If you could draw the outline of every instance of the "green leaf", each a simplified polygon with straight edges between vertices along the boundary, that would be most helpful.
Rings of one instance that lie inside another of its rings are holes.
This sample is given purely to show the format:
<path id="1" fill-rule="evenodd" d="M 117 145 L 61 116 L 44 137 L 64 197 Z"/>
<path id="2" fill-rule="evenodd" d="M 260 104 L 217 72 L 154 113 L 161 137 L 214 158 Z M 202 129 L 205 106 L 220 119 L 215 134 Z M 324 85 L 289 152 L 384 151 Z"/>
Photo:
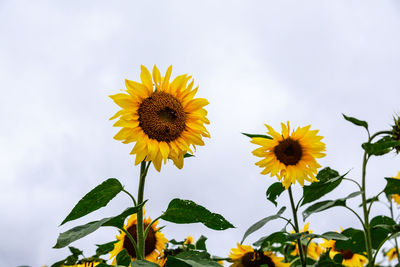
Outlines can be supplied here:
<path id="1" fill-rule="evenodd" d="M 400 141 L 393 140 L 390 136 L 386 136 L 374 143 L 364 143 L 362 144 L 362 148 L 370 155 L 380 156 L 388 153 L 396 147 L 400 145 Z"/>
<path id="2" fill-rule="evenodd" d="M 329 240 L 343 240 L 345 241 L 349 239 L 348 237 L 342 234 L 335 232 L 327 232 L 323 234 L 307 234 L 303 237 L 306 238 L 323 238 Z"/>
<path id="3" fill-rule="evenodd" d="M 136 261 L 132 261 L 131 266 L 132 267 L 159 267 L 159 265 L 155 263 L 144 260 L 134 260 Z"/>
<path id="4" fill-rule="evenodd" d="M 141 206 L 143 206 L 146 201 L 139 206 L 133 207 L 127 209 L 119 215 L 113 217 L 105 218 L 101 220 L 88 223 L 87 224 L 75 227 L 59 235 L 56 245 L 52 248 L 62 248 L 70 244 L 75 241 L 80 239 L 86 236 L 95 231 L 99 228 L 103 226 L 114 226 L 118 228 L 123 228 L 123 223 L 126 217 L 137 212 Z"/>
<path id="5" fill-rule="evenodd" d="M 396 223 L 392 218 L 385 216 L 376 216 L 371 220 L 370 225 L 372 229 L 371 232 L 372 248 L 377 249 L 380 245 L 386 238 L 388 235 L 392 233 L 395 228 Z"/>
<path id="6" fill-rule="evenodd" d="M 273 139 L 271 136 L 258 134 L 254 134 L 242 133 L 244 135 L 251 138 L 260 137 L 260 138 Z"/>
<path id="7" fill-rule="evenodd" d="M 116 257 L 116 261 L 117 265 L 128 266 L 129 266 L 131 262 L 131 258 L 129 254 L 126 249 L 123 249 L 122 251 L 118 253 Z"/>
<path id="8" fill-rule="evenodd" d="M 99 185 L 92 190 L 83 197 L 75 206 L 67 217 L 65 218 L 61 224 L 62 225 L 67 222 L 80 218 L 86 215 L 107 205 L 109 201 L 113 199 L 118 193 L 122 191 L 123 188 L 121 184 L 118 180 L 114 178 L 110 178 Z"/>
<path id="9" fill-rule="evenodd" d="M 247 237 L 251 234 L 258 230 L 270 221 L 277 219 L 281 216 L 286 209 L 286 207 L 282 207 L 278 212 L 277 214 L 270 216 L 266 217 L 252 225 L 250 228 L 248 228 L 243 237 L 240 243 L 242 244 Z"/>
<path id="10" fill-rule="evenodd" d="M 269 243 L 272 244 L 282 244 L 286 242 L 287 241 L 286 234 L 285 232 L 279 231 L 280 232 L 276 232 L 269 235 L 261 238 L 252 245 L 259 247 L 257 246 L 259 246 L 262 248 L 267 246 Z"/>
<path id="11" fill-rule="evenodd" d="M 161 218 L 166 221 L 181 224 L 196 223 L 201 222 L 207 227 L 211 229 L 218 230 L 224 230 L 230 228 L 234 228 L 234 226 L 230 223 L 222 216 L 220 214 L 212 213 L 204 207 L 199 205 L 194 202 L 189 200 L 173 199 L 169 204 L 167 209 Z"/>
<path id="12" fill-rule="evenodd" d="M 181 253 L 174 257 L 170 256 L 168 256 L 167 261 L 167 266 L 180 267 L 192 266 L 193 267 L 204 267 L 208 266 L 222 267 L 218 263 L 210 259 L 210 255 L 209 254 L 205 252 L 190 251 L 186 251 Z"/>
<path id="13" fill-rule="evenodd" d="M 103 255 L 107 254 L 113 250 L 114 248 L 114 244 L 118 242 L 118 240 L 110 242 L 104 244 L 100 244 L 96 245 L 97 247 L 96 251 L 96 255 L 100 256 Z"/>
<path id="14" fill-rule="evenodd" d="M 64 265 L 65 261 L 65 259 L 60 261 L 59 261 L 51 265 L 50 267 L 60 267 Z"/>
<path id="15" fill-rule="evenodd" d="M 384 191 L 388 198 L 390 198 L 391 195 L 396 194 L 400 194 L 400 179 L 386 177 L 385 180 L 386 178 L 387 183 L 383 191 Z"/>
<path id="16" fill-rule="evenodd" d="M 345 114 L 342 114 L 345 119 L 350 122 L 358 126 L 362 126 L 363 127 L 368 131 L 368 123 L 365 121 L 359 120 L 353 117 L 346 116 Z"/>
<path id="17" fill-rule="evenodd" d="M 267 189 L 266 195 L 268 200 L 272 202 L 276 207 L 278 203 L 276 201 L 277 197 L 279 197 L 285 190 L 285 188 L 283 187 L 281 182 L 277 182 L 273 184 Z"/>
<path id="18" fill-rule="evenodd" d="M 303 216 L 303 220 L 307 220 L 305 219 L 311 215 L 311 214 L 319 212 L 338 206 L 346 206 L 346 200 L 350 198 L 356 197 L 362 193 L 361 191 L 350 193 L 347 197 L 335 200 L 329 200 L 318 202 L 310 206 L 305 210 L 304 210 L 302 214 Z"/>
<path id="19" fill-rule="evenodd" d="M 350 238 L 347 240 L 337 240 L 335 243 L 335 249 L 349 250 L 355 253 L 363 254 L 365 250 L 365 243 L 364 232 L 361 230 L 356 229 L 352 228 L 348 228 L 341 232 L 341 234 L 346 236 Z"/>
<path id="20" fill-rule="evenodd" d="M 336 188 L 340 184 L 344 177 L 347 173 L 343 175 L 339 175 L 337 171 L 327 167 L 321 170 L 317 173 L 317 178 L 320 182 L 315 182 L 309 185 L 305 185 L 303 188 L 303 194 L 304 198 L 301 205 L 309 203 L 318 199 L 322 197 Z"/>
<path id="21" fill-rule="evenodd" d="M 195 156 L 189 153 L 185 153 L 184 156 L 184 158 L 195 157 Z"/>
<path id="22" fill-rule="evenodd" d="M 197 241 L 195 245 L 195 248 L 198 250 L 202 250 L 207 251 L 206 247 L 206 243 L 207 237 L 206 237 L 202 235 L 201 235 L 199 239 Z"/>
<path id="23" fill-rule="evenodd" d="M 344 256 L 340 253 L 339 253 L 335 255 L 333 259 L 336 263 L 342 263 L 344 259 Z"/>
<path id="24" fill-rule="evenodd" d="M 306 237 L 304 236 L 309 233 L 307 230 L 306 232 L 294 233 L 287 234 L 286 237 L 287 241 L 294 241 L 298 239 Z"/>
<path id="25" fill-rule="evenodd" d="M 329 255 L 329 250 L 331 249 L 328 249 L 328 251 L 322 254 L 321 255 L 318 261 L 314 266 L 317 267 L 342 267 L 343 265 L 332 260 Z"/>
<path id="26" fill-rule="evenodd" d="M 70 251 L 72 254 L 73 255 L 78 256 L 83 255 L 83 251 L 80 250 L 74 247 L 70 246 L 68 247 Z"/>

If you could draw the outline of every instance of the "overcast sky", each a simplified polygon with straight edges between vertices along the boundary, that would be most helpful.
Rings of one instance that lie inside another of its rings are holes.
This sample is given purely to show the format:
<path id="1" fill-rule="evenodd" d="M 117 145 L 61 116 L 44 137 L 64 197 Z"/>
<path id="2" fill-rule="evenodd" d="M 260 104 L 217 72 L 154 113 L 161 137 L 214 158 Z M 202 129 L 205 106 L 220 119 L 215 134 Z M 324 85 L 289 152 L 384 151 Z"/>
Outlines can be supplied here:
<path id="1" fill-rule="evenodd" d="M 265 190 L 277 179 L 260 175 L 251 152 L 255 147 L 239 132 L 265 133 L 264 122 L 280 130 L 280 122 L 289 120 L 294 127 L 311 124 L 313 129 L 319 129 L 327 148 L 327 156 L 319 162 L 324 166 L 330 166 L 342 173 L 352 169 L 349 176 L 359 180 L 362 152 L 360 145 L 367 138 L 364 130 L 343 120 L 341 113 L 367 120 L 372 131 L 388 129 L 394 114 L 400 112 L 400 6 L 398 1 L 221 1 L 19 1 L 1 0 L 0 5 L 0 78 L 1 82 L 0 115 L 1 128 L 0 141 L 0 266 L 51 264 L 67 256 L 67 249 L 57 250 L 52 248 L 59 233 L 79 224 L 116 214 L 129 205 L 131 201 L 122 195 L 113 200 L 110 206 L 82 219 L 57 227 L 83 195 L 107 178 L 116 176 L 132 192 L 136 193 L 138 170 L 130 153 L 132 146 L 112 140 L 117 130 L 108 119 L 119 109 L 108 97 L 124 87 L 124 79 L 139 80 L 140 63 L 150 68 L 156 63 L 163 74 L 169 65 L 173 65 L 173 76 L 189 72 L 200 87 L 197 96 L 209 99 L 210 138 L 196 153 L 196 158 L 187 159 L 182 171 L 169 164 L 159 173 L 150 168 L 146 187 L 147 213 L 154 218 L 162 213 L 172 198 L 190 199 L 222 215 L 237 228 L 219 232 L 210 230 L 202 225 L 178 225 L 162 222 L 166 227 L 163 231 L 167 238 L 183 239 L 186 235 L 207 235 L 210 253 L 225 257 L 241 238 L 248 227 L 256 221 L 277 211 L 273 204 L 266 201 Z M 367 195 L 372 195 L 384 187 L 384 177 L 395 176 L 400 169 L 399 158 L 393 153 L 373 160 L 369 166 Z M 361 227 L 354 217 L 342 208 L 310 216 L 310 227 L 317 233 L 351 226 Z M 113 228 L 101 230 L 71 245 L 84 249 L 89 256 L 98 244 L 114 240 L 117 233 Z M 247 240 L 247 244 L 282 227 L 282 222 L 273 222 Z M 342 183 L 340 189 L 330 194 L 330 198 L 342 197 L 355 190 L 354 185 Z M 378 203 L 374 212 L 387 213 Z M 281 205 L 289 205 L 285 194 L 281 199 Z M 350 203 L 355 207 L 360 203 L 358 199 Z"/>

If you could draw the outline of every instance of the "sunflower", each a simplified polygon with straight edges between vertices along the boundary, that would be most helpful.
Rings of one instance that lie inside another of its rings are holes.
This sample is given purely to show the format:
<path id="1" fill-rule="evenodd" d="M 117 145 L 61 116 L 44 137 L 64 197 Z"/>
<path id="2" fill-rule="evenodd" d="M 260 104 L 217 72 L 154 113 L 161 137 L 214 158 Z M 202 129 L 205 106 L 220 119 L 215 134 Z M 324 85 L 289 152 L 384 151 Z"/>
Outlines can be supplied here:
<path id="1" fill-rule="evenodd" d="M 353 253 L 352 251 L 348 249 L 344 250 L 340 249 L 336 250 L 335 247 L 335 240 L 328 240 L 323 244 L 322 244 L 326 249 L 330 248 L 329 256 L 333 259 L 337 254 L 341 254 L 343 257 L 342 265 L 352 267 L 363 267 L 368 261 L 368 259 L 364 256 L 360 254 Z"/>
<path id="2" fill-rule="evenodd" d="M 317 260 L 320 256 L 323 251 L 323 248 L 316 243 L 314 242 L 310 242 L 307 248 L 307 257 L 314 259 L 312 260 Z M 294 242 L 293 245 L 295 245 L 295 248 L 290 255 L 295 256 L 299 255 L 299 251 L 297 242 Z M 300 232 L 307 232 L 311 234 L 314 231 L 310 230 L 309 229 L 309 223 L 306 223 L 303 228 Z M 303 251 L 305 251 L 305 247 L 303 244 Z M 293 233 L 294 233 L 294 231 L 290 232 Z"/>
<path id="3" fill-rule="evenodd" d="M 391 261 L 399 257 L 398 256 L 397 249 L 395 248 L 390 249 L 387 253 L 386 251 L 385 255 L 387 256 L 389 261 Z"/>
<path id="4" fill-rule="evenodd" d="M 141 83 L 128 80 L 124 80 L 127 88 L 126 93 L 121 93 L 110 96 L 116 104 L 123 108 L 109 119 L 120 118 L 113 126 L 123 128 L 113 137 L 117 140 L 127 143 L 136 142 L 130 154 L 136 154 L 135 165 L 143 161 L 152 161 L 157 171 L 161 170 L 162 161 L 166 162 L 169 157 L 178 168 L 182 168 L 184 155 L 188 152 L 193 153 L 191 147 L 195 150 L 197 145 L 205 145 L 201 137 L 211 137 L 204 124 L 209 124 L 209 120 L 206 118 L 207 112 L 203 107 L 209 103 L 206 99 L 194 97 L 199 87 L 193 88 L 194 82 L 191 76 L 183 75 L 178 76 L 170 84 L 170 78 L 172 70 L 172 65 L 167 70 L 165 76 L 161 77 L 158 67 L 154 66 L 152 75 L 142 64 L 140 77 Z"/>
<path id="5" fill-rule="evenodd" d="M 254 251 L 254 249 L 250 246 L 237 243 L 237 248 L 232 248 L 229 256 L 233 262 L 232 267 L 257 267 L 262 265 L 266 265 L 269 267 L 286 267 L 290 266 L 290 263 L 284 263 L 281 261 L 285 258 L 275 256 L 274 252 L 266 251 L 262 252 L 258 251 Z"/>
<path id="6" fill-rule="evenodd" d="M 195 244 L 194 237 L 190 236 L 187 236 L 187 237 L 184 242 L 184 244 L 188 245 L 192 245 Z"/>
<path id="7" fill-rule="evenodd" d="M 400 204 L 400 195 L 398 194 L 394 194 L 393 193 L 392 198 L 397 204 Z M 400 172 L 398 172 L 397 176 L 396 176 L 392 178 L 400 179 Z"/>
<path id="8" fill-rule="evenodd" d="M 101 262 L 102 264 L 102 261 L 96 260 L 82 260 L 77 263 L 78 264 L 72 265 L 67 265 L 69 266 L 63 265 L 65 267 L 94 267 L 100 264 Z"/>
<path id="9" fill-rule="evenodd" d="M 268 125 L 264 125 L 268 128 L 268 134 L 272 136 L 272 139 L 257 137 L 253 137 L 251 142 L 261 146 L 253 151 L 253 155 L 264 158 L 255 164 L 265 169 L 260 174 L 275 176 L 280 180 L 286 189 L 292 184 L 296 183 L 296 179 L 304 187 L 304 180 L 311 182 L 319 181 L 316 179 L 317 169 L 321 167 L 316 161 L 316 158 L 321 158 L 325 156 L 325 144 L 321 142 L 322 136 L 317 136 L 318 130 L 310 130 L 311 125 L 304 127 L 298 127 L 294 132 L 290 133 L 289 121 L 286 125 L 281 122 L 282 131 L 281 135 Z"/>
<path id="10" fill-rule="evenodd" d="M 157 263 L 159 257 L 162 256 L 163 250 L 165 249 L 165 245 L 168 241 L 160 231 L 159 233 L 159 228 L 157 228 L 158 220 L 152 224 L 145 241 L 145 260 Z M 116 256 L 124 249 L 126 249 L 132 260 L 136 260 L 136 252 L 131 241 L 129 239 L 124 232 L 121 232 L 117 239 L 119 241 L 114 244 L 114 249 L 110 253 L 110 259 L 114 257 L 113 264 L 117 263 L 116 262 Z M 132 236 L 137 243 L 137 216 L 138 215 L 134 214 L 129 217 L 127 224 L 124 227 Z M 149 218 L 144 218 L 143 220 L 144 230 L 153 221 Z"/>

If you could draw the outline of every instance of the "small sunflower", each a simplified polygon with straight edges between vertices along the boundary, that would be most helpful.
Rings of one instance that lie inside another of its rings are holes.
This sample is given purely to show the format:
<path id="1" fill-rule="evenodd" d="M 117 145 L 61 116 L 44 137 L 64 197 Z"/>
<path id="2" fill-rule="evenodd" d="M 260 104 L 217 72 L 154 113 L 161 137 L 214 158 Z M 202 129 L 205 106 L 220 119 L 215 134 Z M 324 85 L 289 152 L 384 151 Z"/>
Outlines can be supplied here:
<path id="1" fill-rule="evenodd" d="M 396 203 L 400 205 L 400 195 L 398 194 L 394 194 L 393 193 L 392 198 Z M 398 172 L 397 176 L 396 176 L 392 178 L 400 179 L 400 172 Z"/>
<path id="2" fill-rule="evenodd" d="M 178 168 L 182 168 L 184 155 L 188 152 L 193 153 L 192 148 L 196 150 L 196 145 L 205 145 L 201 137 L 211 137 L 204 124 L 209 124 L 209 120 L 206 118 L 207 112 L 203 107 L 208 105 L 208 100 L 194 97 L 199 87 L 193 88 L 194 82 L 189 75 L 180 75 L 170 82 L 172 66 L 168 68 L 163 78 L 155 65 L 152 76 L 146 67 L 141 66 L 141 83 L 128 80 L 124 80 L 127 88 L 126 93 L 121 93 L 110 96 L 116 104 L 123 108 L 110 119 L 120 118 L 113 126 L 123 128 L 113 137 L 117 140 L 127 143 L 136 142 L 130 154 L 136 154 L 135 163 L 136 165 L 143 161 L 152 161 L 157 171 L 161 170 L 162 161 L 166 162 L 170 158 Z"/>
<path id="3" fill-rule="evenodd" d="M 229 256 L 233 262 L 232 267 L 257 267 L 262 265 L 266 265 L 269 267 L 286 267 L 290 266 L 290 263 L 284 263 L 281 261 L 285 258 L 275 256 L 274 252 L 266 251 L 262 252 L 258 251 L 254 251 L 254 249 L 250 246 L 237 243 L 237 248 L 232 248 Z"/>
<path id="4" fill-rule="evenodd" d="M 388 258 L 389 261 L 391 261 L 397 258 L 398 258 L 397 249 L 395 248 L 390 249 L 388 252 L 385 253 L 385 254 Z"/>
<path id="5" fill-rule="evenodd" d="M 319 130 L 310 130 L 311 125 L 304 127 L 298 127 L 294 132 L 290 133 L 289 121 L 286 125 L 281 123 L 282 131 L 281 135 L 268 125 L 264 125 L 268 128 L 268 134 L 272 136 L 272 139 L 257 137 L 253 137 L 251 142 L 261 146 L 253 151 L 253 155 L 264 158 L 255 164 L 264 169 L 260 174 L 275 176 L 280 180 L 286 189 L 297 181 L 304 187 L 304 180 L 311 182 L 317 181 L 316 177 L 317 169 L 322 166 L 317 163 L 316 158 L 321 158 L 325 156 L 325 144 L 321 141 L 323 137 L 317 135 Z"/>
<path id="6" fill-rule="evenodd" d="M 343 260 L 342 265 L 350 267 L 363 267 L 368 261 L 368 259 L 364 256 L 363 255 L 354 253 L 350 250 L 349 249 L 345 250 L 336 250 L 335 247 L 335 242 L 337 241 L 331 240 L 327 240 L 323 245 L 326 249 L 331 248 L 329 255 L 332 259 L 334 258 L 336 254 L 340 254 L 343 256 Z"/>
<path id="7" fill-rule="evenodd" d="M 161 257 L 164 249 L 165 249 L 165 245 L 168 241 L 160 231 L 159 233 L 159 228 L 157 228 L 158 221 L 151 225 L 151 227 L 146 238 L 145 243 L 145 260 L 157 263 L 159 257 Z M 136 252 L 131 241 L 129 239 L 124 232 L 121 232 L 117 239 L 119 241 L 114 244 L 114 249 L 110 253 L 110 259 L 114 257 L 113 264 L 117 263 L 116 262 L 116 256 L 124 249 L 126 249 L 132 260 L 136 259 Z M 137 216 L 138 215 L 134 214 L 129 217 L 127 224 L 124 227 L 132 236 L 137 243 Z M 149 218 L 144 218 L 143 223 L 145 229 L 153 221 Z"/>
<path id="8" fill-rule="evenodd" d="M 307 248 L 307 257 L 314 259 L 312 260 L 317 260 L 320 256 L 323 251 L 323 248 L 316 243 L 314 242 L 310 242 Z M 297 242 L 294 242 L 293 245 L 295 245 L 295 248 L 290 255 L 295 256 L 299 255 L 299 251 Z M 309 223 L 306 223 L 303 228 L 300 232 L 309 232 L 310 234 L 314 232 L 311 230 L 309 230 Z M 305 246 L 303 246 L 303 251 L 305 251 Z M 294 233 L 294 231 L 291 232 Z"/>

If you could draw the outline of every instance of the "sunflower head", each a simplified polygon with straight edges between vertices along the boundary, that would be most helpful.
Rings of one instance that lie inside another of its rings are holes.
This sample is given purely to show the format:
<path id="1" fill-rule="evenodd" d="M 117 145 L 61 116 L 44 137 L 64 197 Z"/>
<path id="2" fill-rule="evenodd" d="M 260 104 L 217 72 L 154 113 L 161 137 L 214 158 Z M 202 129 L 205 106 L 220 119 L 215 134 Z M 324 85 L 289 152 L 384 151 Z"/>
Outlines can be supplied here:
<path id="1" fill-rule="evenodd" d="M 158 259 L 162 256 L 163 250 L 165 249 L 165 245 L 168 241 L 160 231 L 157 227 L 158 221 L 152 224 L 145 241 L 145 260 L 157 263 Z M 126 249 L 132 260 L 136 259 L 136 252 L 132 243 L 125 233 L 121 232 L 117 239 L 119 241 L 114 244 L 114 249 L 110 253 L 110 259 L 114 258 L 113 263 L 114 265 L 116 261 L 116 257 L 122 250 Z M 134 214 L 129 217 L 127 224 L 123 227 L 132 235 L 133 239 L 137 242 L 137 216 L 138 215 Z M 144 218 L 143 223 L 145 230 L 149 226 L 152 221 L 150 218 Z"/>
<path id="2" fill-rule="evenodd" d="M 321 141 L 323 137 L 317 135 L 319 130 L 310 130 L 311 125 L 304 127 L 299 127 L 291 133 L 289 122 L 286 125 L 281 123 L 282 131 L 281 135 L 268 125 L 265 125 L 268 129 L 267 133 L 273 138 L 271 139 L 260 137 L 253 137 L 251 142 L 261 146 L 253 151 L 253 155 L 263 158 L 255 164 L 264 169 L 260 174 L 275 176 L 280 180 L 286 189 L 297 181 L 304 187 L 304 180 L 311 182 L 317 181 L 316 177 L 317 169 L 322 166 L 317 163 L 316 158 L 321 158 L 325 156 L 325 144 Z"/>
<path id="3" fill-rule="evenodd" d="M 394 125 L 392 127 L 392 136 L 393 140 L 400 141 L 400 116 L 395 116 L 394 119 Z M 400 146 L 396 146 L 398 147 L 395 147 L 397 153 L 400 153 Z"/>
<path id="4" fill-rule="evenodd" d="M 172 159 L 177 168 L 182 168 L 184 156 L 187 152 L 193 153 L 197 145 L 204 145 L 202 137 L 211 137 L 204 125 L 210 123 L 206 117 L 207 112 L 204 108 L 209 102 L 204 98 L 194 98 L 198 87 L 193 89 L 194 81 L 188 75 L 180 75 L 170 82 L 172 67 L 171 65 L 163 78 L 155 65 L 151 75 L 146 67 L 141 66 L 141 82 L 125 80 L 126 88 L 125 93 L 121 93 L 110 96 L 116 104 L 122 108 L 111 119 L 118 119 L 114 126 L 123 128 L 113 137 L 117 140 L 127 143 L 136 143 L 130 154 L 136 155 L 135 163 L 136 165 L 143 161 L 152 161 L 156 169 L 160 171 L 162 162 L 166 163 L 167 159 Z"/>
<path id="5" fill-rule="evenodd" d="M 283 257 L 277 257 L 273 252 L 267 251 L 262 252 L 260 251 L 256 251 L 250 246 L 237 243 L 237 248 L 232 248 L 229 256 L 233 262 L 232 267 L 257 267 L 263 265 L 270 267 L 287 267 L 291 264 L 282 262 Z"/>
<path id="6" fill-rule="evenodd" d="M 368 261 L 368 259 L 364 256 L 360 254 L 355 253 L 349 249 L 344 250 L 342 249 L 335 249 L 335 242 L 337 241 L 331 240 L 326 240 L 325 243 L 324 243 L 320 245 L 326 248 L 326 250 L 330 249 L 329 254 L 329 256 L 333 259 L 337 254 L 341 254 L 343 257 L 342 265 L 344 266 L 355 267 L 363 267 Z"/>

